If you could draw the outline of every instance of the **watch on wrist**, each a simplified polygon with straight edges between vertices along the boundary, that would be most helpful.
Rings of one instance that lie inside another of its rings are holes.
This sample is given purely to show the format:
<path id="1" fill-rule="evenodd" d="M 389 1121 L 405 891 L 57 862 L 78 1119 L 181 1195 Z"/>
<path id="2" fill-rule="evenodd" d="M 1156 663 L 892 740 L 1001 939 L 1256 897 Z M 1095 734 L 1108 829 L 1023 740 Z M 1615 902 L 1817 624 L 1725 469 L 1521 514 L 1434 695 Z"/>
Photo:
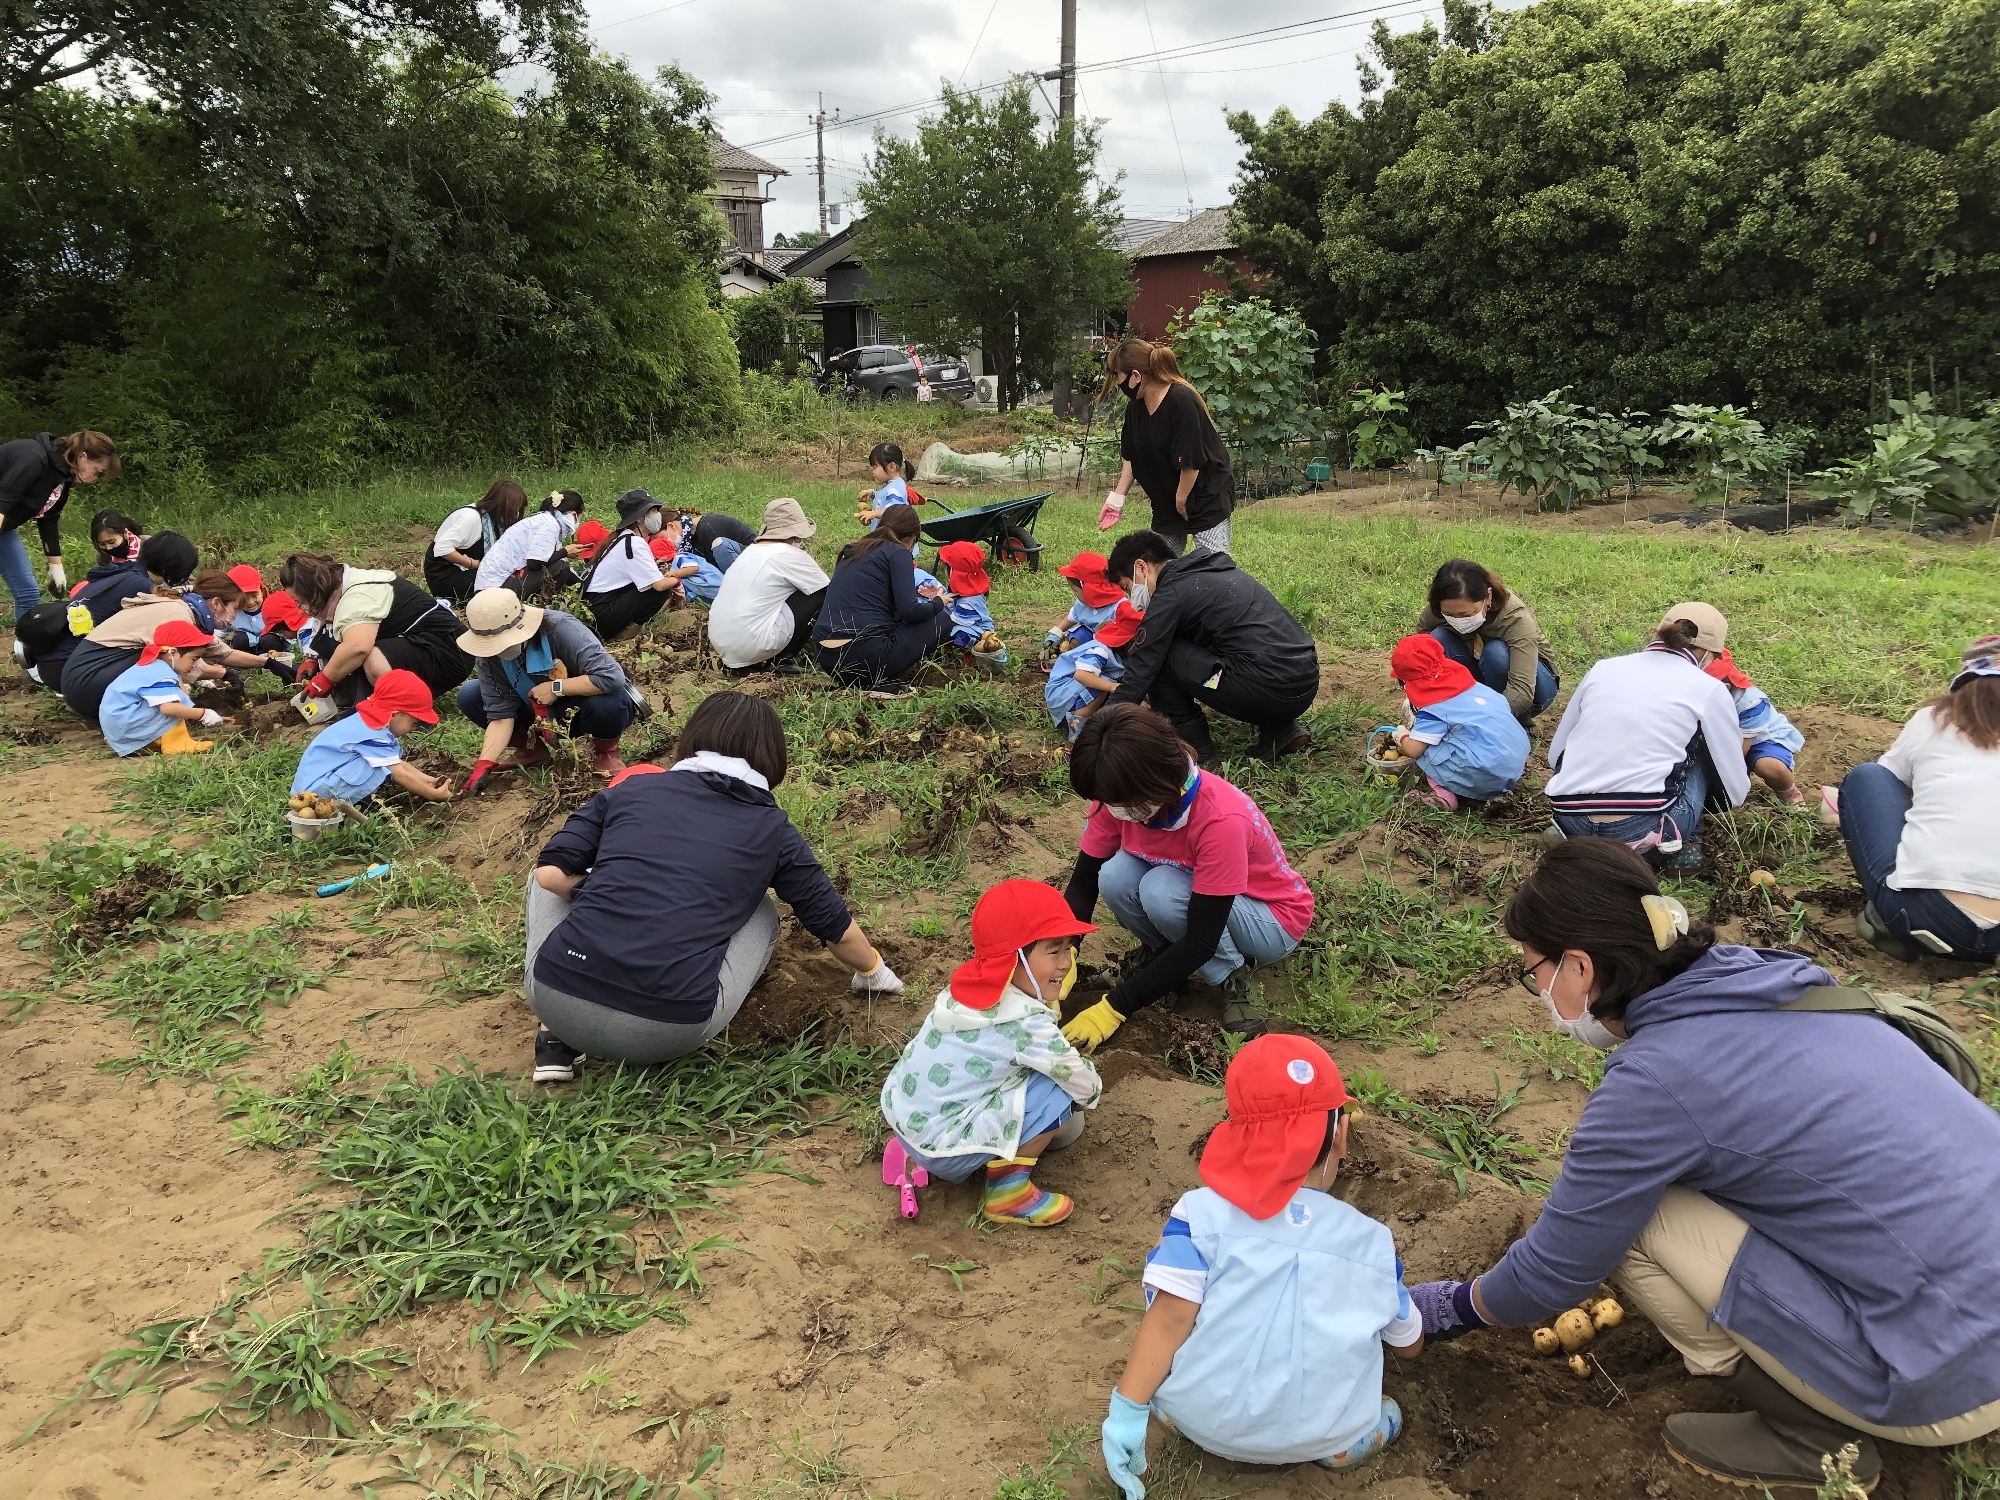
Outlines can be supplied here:
<path id="1" fill-rule="evenodd" d="M 562 679 L 551 679 L 551 685 L 553 696 L 560 697 L 565 696 L 564 685 Z"/>

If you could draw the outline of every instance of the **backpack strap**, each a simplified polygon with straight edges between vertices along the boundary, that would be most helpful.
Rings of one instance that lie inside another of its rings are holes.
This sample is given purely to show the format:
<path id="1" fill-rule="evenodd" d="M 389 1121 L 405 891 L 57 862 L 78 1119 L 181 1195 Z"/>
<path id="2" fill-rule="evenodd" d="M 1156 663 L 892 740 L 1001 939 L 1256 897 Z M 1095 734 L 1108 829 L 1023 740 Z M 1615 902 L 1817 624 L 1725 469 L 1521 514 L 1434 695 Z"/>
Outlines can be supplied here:
<path id="1" fill-rule="evenodd" d="M 1809 989 L 1797 999 L 1779 1008 L 1786 1011 L 1824 1013 L 1859 1013 L 1881 1014 L 1883 1009 L 1873 993 L 1864 989 L 1841 986 L 1817 986 Z"/>
<path id="2" fill-rule="evenodd" d="M 1941 1013 L 1929 1003 L 1893 993 L 1878 994 L 1869 990 L 1839 986 L 1817 986 L 1779 1009 L 1787 1011 L 1830 1013 L 1862 1013 L 1874 1015 L 1918 1046 L 1928 1057 L 1975 1097 L 1984 1097 L 1984 1075 L 1977 1056 Z"/>

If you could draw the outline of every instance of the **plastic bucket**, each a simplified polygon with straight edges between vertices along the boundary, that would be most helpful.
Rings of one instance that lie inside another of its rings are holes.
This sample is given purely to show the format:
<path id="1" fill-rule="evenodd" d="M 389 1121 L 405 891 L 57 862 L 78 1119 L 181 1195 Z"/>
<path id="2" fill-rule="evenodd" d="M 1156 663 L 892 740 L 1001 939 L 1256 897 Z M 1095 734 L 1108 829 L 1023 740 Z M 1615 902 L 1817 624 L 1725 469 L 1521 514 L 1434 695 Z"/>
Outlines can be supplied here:
<path id="1" fill-rule="evenodd" d="M 287 822 L 291 825 L 296 839 L 302 842 L 310 842 L 320 837 L 323 832 L 344 822 L 345 814 L 340 812 L 327 819 L 314 819 L 302 817 L 289 809 L 285 815 Z"/>

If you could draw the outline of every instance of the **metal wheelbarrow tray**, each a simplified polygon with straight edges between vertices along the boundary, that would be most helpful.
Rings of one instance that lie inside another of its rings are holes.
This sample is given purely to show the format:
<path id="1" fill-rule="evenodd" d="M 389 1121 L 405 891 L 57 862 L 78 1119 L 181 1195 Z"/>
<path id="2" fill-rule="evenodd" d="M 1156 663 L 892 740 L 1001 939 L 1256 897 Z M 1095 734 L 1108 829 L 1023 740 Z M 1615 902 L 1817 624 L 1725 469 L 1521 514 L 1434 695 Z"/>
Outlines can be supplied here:
<path id="1" fill-rule="evenodd" d="M 1016 554 L 1033 571 L 1038 571 L 1041 546 L 1033 534 L 1043 504 L 1053 496 L 1053 490 L 1021 498 L 955 511 L 934 496 L 926 496 L 927 502 L 938 506 L 946 512 L 945 516 L 920 522 L 920 534 L 936 546 L 961 541 L 986 543 L 991 561 L 997 564 L 1007 561 L 1010 553 Z"/>

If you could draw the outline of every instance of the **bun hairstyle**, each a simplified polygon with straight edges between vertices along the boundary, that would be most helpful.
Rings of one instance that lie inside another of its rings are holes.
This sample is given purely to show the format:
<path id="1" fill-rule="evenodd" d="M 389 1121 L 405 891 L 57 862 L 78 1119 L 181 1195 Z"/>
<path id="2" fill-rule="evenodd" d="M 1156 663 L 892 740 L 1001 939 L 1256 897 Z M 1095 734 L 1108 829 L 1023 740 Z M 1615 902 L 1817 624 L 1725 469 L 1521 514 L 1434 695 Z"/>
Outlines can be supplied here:
<path id="1" fill-rule="evenodd" d="M 1568 840 L 1548 852 L 1524 880 L 1507 906 L 1503 922 L 1506 935 L 1550 959 L 1571 948 L 1588 953 L 1597 972 L 1598 994 L 1589 1009 L 1600 1021 L 1622 1020 L 1629 1001 L 1679 975 L 1709 951 L 1717 939 L 1712 925 L 1694 924 L 1662 951 L 1644 898 L 1659 898 L 1658 881 L 1646 861 L 1625 845 L 1609 838 L 1582 837 Z"/>
<path id="2" fill-rule="evenodd" d="M 503 531 L 521 519 L 526 509 L 527 497 L 522 487 L 512 480 L 497 480 L 473 507 L 494 521 L 496 531 Z"/>
<path id="3" fill-rule="evenodd" d="M 556 513 L 579 514 L 583 511 L 585 502 L 581 494 L 574 490 L 565 489 L 552 491 L 543 501 L 540 508 L 541 513 Z"/>
<path id="4" fill-rule="evenodd" d="M 844 566 L 886 545 L 897 543 L 907 548 L 919 539 L 920 523 L 913 507 L 899 503 L 886 508 L 878 521 L 876 529 L 843 549 L 837 566 Z"/>
<path id="5" fill-rule="evenodd" d="M 1498 575 L 1468 559 L 1459 558 L 1450 560 L 1441 565 L 1433 577 L 1428 596 L 1428 604 L 1433 613 L 1442 615 L 1441 603 L 1452 601 L 1482 601 L 1490 593 L 1492 597 L 1491 611 L 1497 614 L 1506 604 L 1510 596 Z"/>
<path id="6" fill-rule="evenodd" d="M 899 445 L 886 441 L 876 444 L 870 451 L 869 462 L 872 467 L 901 471 L 903 478 L 907 481 L 916 478 L 916 467 L 906 459 Z"/>
<path id="7" fill-rule="evenodd" d="M 1097 398 L 1101 403 L 1118 387 L 1120 376 L 1135 372 L 1159 382 L 1179 385 L 1194 393 L 1206 413 L 1206 403 L 1183 374 L 1174 350 L 1165 343 L 1156 344 L 1134 336 L 1128 336 L 1115 347 L 1107 360 L 1105 378 Z"/>
<path id="8" fill-rule="evenodd" d="M 1696 642 L 1699 631 L 1695 623 L 1687 620 L 1675 620 L 1662 623 L 1654 633 L 1655 639 L 1674 650 L 1689 652 L 1698 649 Z"/>
<path id="9" fill-rule="evenodd" d="M 1193 753 L 1163 715 L 1149 708 L 1130 703 L 1106 706 L 1088 719 L 1070 754 L 1070 777 L 1073 790 L 1087 800 L 1126 806 L 1172 803 L 1180 797 Z"/>
<path id="10" fill-rule="evenodd" d="M 320 619 L 326 618 L 331 600 L 342 586 L 344 566 L 330 555 L 302 553 L 288 556 L 279 573 L 280 586 L 309 614 Z"/>
<path id="11" fill-rule="evenodd" d="M 191 585 L 192 591 L 205 600 L 238 608 L 245 599 L 244 591 L 224 570 L 212 568 L 203 571 L 194 578 Z"/>

